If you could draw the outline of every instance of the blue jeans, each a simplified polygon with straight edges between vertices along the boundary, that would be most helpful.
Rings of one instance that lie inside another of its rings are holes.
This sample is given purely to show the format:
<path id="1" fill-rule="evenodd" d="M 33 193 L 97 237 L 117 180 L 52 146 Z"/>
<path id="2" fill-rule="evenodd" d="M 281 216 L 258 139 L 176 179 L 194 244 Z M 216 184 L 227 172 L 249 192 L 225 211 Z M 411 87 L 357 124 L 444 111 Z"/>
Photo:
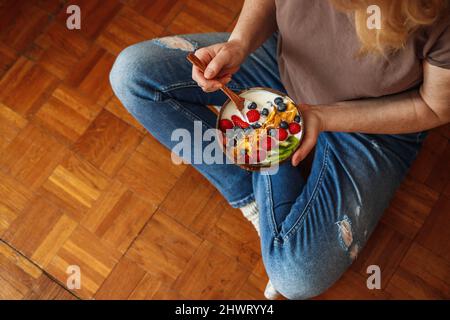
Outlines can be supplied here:
<path id="1" fill-rule="evenodd" d="M 270 174 L 246 171 L 232 164 L 198 164 L 194 165 L 222 194 L 233 207 L 241 207 L 256 200 L 260 213 L 261 251 L 266 270 L 275 288 L 288 299 L 306 299 L 320 294 L 333 284 L 348 268 L 368 239 L 421 146 L 425 133 L 398 135 L 374 135 L 354 133 L 324 132 L 319 135 L 310 175 L 305 179 L 298 168 L 287 162 L 281 165 L 276 174 Z M 114 92 L 128 110 L 156 139 L 169 148 L 173 148 L 177 141 L 171 141 L 171 134 L 175 129 L 184 128 L 193 134 L 195 120 L 201 120 L 203 130 L 215 127 L 216 117 L 205 105 L 222 105 L 226 99 L 222 92 L 204 93 L 191 78 L 191 66 L 186 60 L 187 50 L 175 47 L 166 41 L 151 40 L 128 47 L 118 57 L 111 72 L 110 78 Z M 240 90 L 257 86 L 270 87 L 285 92 L 278 71 L 276 53 L 277 39 L 276 34 L 247 58 L 230 83 L 231 89 Z M 190 50 L 226 41 L 229 35 L 225 33 L 179 35 Z"/>

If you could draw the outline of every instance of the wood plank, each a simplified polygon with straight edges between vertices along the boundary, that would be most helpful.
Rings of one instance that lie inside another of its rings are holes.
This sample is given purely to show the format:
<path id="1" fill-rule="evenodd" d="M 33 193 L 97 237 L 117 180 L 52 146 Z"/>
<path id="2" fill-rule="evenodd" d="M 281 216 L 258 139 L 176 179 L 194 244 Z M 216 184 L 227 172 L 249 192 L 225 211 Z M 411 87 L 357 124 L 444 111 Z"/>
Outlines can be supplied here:
<path id="1" fill-rule="evenodd" d="M 170 278 L 159 275 L 158 276 L 147 273 L 137 286 L 129 297 L 130 300 L 185 300 L 189 298 L 185 296 L 180 291 L 174 288 L 174 280 Z"/>
<path id="2" fill-rule="evenodd" d="M 71 5 L 78 5 L 82 10 L 82 25 L 81 32 L 88 40 L 94 40 L 102 31 L 107 25 L 110 20 L 114 18 L 114 17 L 120 9 L 122 5 L 118 0 L 110 0 L 106 1 L 100 0 L 70 0 L 65 3 L 64 9 L 59 12 L 56 18 L 57 21 L 65 25 L 68 16 L 66 13 L 66 8 Z"/>
<path id="3" fill-rule="evenodd" d="M 27 294 L 38 278 L 42 275 L 42 271 L 32 263 L 4 242 L 0 241 L 0 299 L 20 299 Z"/>
<path id="4" fill-rule="evenodd" d="M 33 194 L 29 189 L 10 177 L 0 172 L 0 237 L 3 238 L 3 234 L 10 226 L 13 222 L 25 209 L 32 200 Z"/>
<path id="5" fill-rule="evenodd" d="M 450 262 L 450 235 L 448 231 L 450 230 L 450 197 L 441 196 L 434 206 L 432 211 L 416 239 L 417 242 L 434 253 Z"/>
<path id="6" fill-rule="evenodd" d="M 4 44 L 4 43 L 0 42 L 0 79 L 14 63 L 17 59 L 18 57 L 15 51 Z"/>
<path id="7" fill-rule="evenodd" d="M 86 211 L 93 206 L 96 201 L 101 197 L 102 193 L 110 183 L 109 178 L 99 170 L 92 165 L 73 154 L 69 153 L 58 165 L 51 173 L 39 191 L 43 195 L 61 208 L 73 219 L 79 222 L 83 218 Z"/>
<path id="8" fill-rule="evenodd" d="M 424 221 L 430 212 L 434 203 L 438 198 L 438 193 L 430 188 L 409 178 L 406 178 L 401 185 L 394 196 L 393 207 L 398 208 L 406 214 L 418 221 Z"/>
<path id="9" fill-rule="evenodd" d="M 22 298 L 25 300 L 77 300 L 76 296 L 73 295 L 67 290 L 55 281 L 47 276 L 46 274 L 42 274 L 35 282 L 32 287 L 30 291 Z"/>
<path id="10" fill-rule="evenodd" d="M 141 0 L 124 0 L 125 4 L 129 6 L 147 18 L 156 23 L 166 28 L 173 20 L 180 11 L 184 9 L 185 0 L 155 0 L 151 1 Z"/>
<path id="11" fill-rule="evenodd" d="M 55 136 L 59 137 L 65 142 L 71 144 L 78 140 L 84 133 L 96 117 L 101 112 L 101 107 L 96 104 L 90 99 L 80 94 L 75 90 L 63 85 L 61 85 L 55 90 L 47 101 L 38 111 L 34 119 L 36 123 L 44 127 Z"/>
<path id="12" fill-rule="evenodd" d="M 104 192 L 102 196 L 88 212 L 82 222 L 83 226 L 116 249 L 123 253 L 126 251 L 155 211 L 157 207 L 153 206 L 137 196 L 120 183 L 115 180 L 108 189 Z"/>
<path id="13" fill-rule="evenodd" d="M 126 300 L 142 280 L 147 273 L 134 262 L 125 257 L 123 257 L 115 267 L 114 269 L 98 291 L 94 297 L 98 300 Z"/>
<path id="14" fill-rule="evenodd" d="M 25 58 L 20 57 L 4 76 L 0 81 L 0 101 L 16 112 L 25 117 L 37 110 L 47 97 L 54 89 L 57 83 L 57 78 L 35 63 Z"/>
<path id="15" fill-rule="evenodd" d="M 184 269 L 201 242 L 200 238 L 160 211 L 157 211 L 126 254 L 127 257 L 134 261 L 142 268 L 152 275 L 156 275 L 165 276 L 175 280 Z"/>
<path id="16" fill-rule="evenodd" d="M 109 101 L 105 107 L 106 111 L 107 110 L 122 120 L 135 128 L 140 132 L 144 134 L 145 133 L 147 132 L 145 128 L 127 111 L 120 101 L 116 96 L 113 96 Z"/>
<path id="17" fill-rule="evenodd" d="M 50 20 L 50 16 L 43 10 L 37 7 L 30 1 L 18 1 L 4 0 L 0 9 L 0 41 L 6 43 L 18 52 L 23 53 L 32 42 L 44 29 Z"/>
<path id="18" fill-rule="evenodd" d="M 202 233 L 202 236 L 216 247 L 221 249 L 226 254 L 234 261 L 243 267 L 251 271 L 260 258 L 260 240 L 252 224 L 243 218 L 241 211 L 230 207 L 229 205 L 226 205 L 223 212 L 215 225 Z"/>
<path id="19" fill-rule="evenodd" d="M 244 282 L 250 276 L 250 271 L 246 271 L 240 264 L 236 262 L 213 245 L 207 241 L 204 240 L 175 283 L 174 289 L 179 290 L 182 295 L 195 299 L 227 299 L 235 296 L 240 289 Z"/>
<path id="20" fill-rule="evenodd" d="M 328 290 L 324 293 L 314 299 L 321 300 L 333 300 L 337 299 L 348 300 L 383 300 L 389 298 L 389 294 L 382 290 L 373 289 L 371 290 L 367 288 L 367 277 L 364 277 L 358 273 L 349 270 Z"/>
<path id="21" fill-rule="evenodd" d="M 30 204 L 26 211 L 15 220 L 7 230 L 4 235 L 4 239 L 17 250 L 42 267 L 46 266 L 76 227 L 76 222 L 67 217 L 57 208 L 43 199 L 36 197 Z"/>
<path id="22" fill-rule="evenodd" d="M 69 266 L 78 266 L 80 271 L 80 289 L 75 288 L 70 290 L 76 295 L 82 298 L 88 299 L 93 297 L 104 281 L 109 275 L 120 258 L 121 254 L 113 248 L 107 245 L 82 227 L 78 227 L 64 244 L 58 251 L 51 261 L 46 270 L 62 284 L 67 286 L 67 282 L 69 275 L 67 272 Z"/>
<path id="23" fill-rule="evenodd" d="M 6 147 L 28 123 L 28 121 L 20 115 L 9 108 L 3 104 L 0 103 L 0 151 Z"/>
<path id="24" fill-rule="evenodd" d="M 214 193 L 215 189 L 199 172 L 192 167 L 188 167 L 184 172 L 166 198 L 161 204 L 160 209 L 173 218 L 188 228 L 192 225 L 198 216 L 205 207 L 209 199 Z"/>
<path id="25" fill-rule="evenodd" d="M 145 18 L 133 10 L 132 10 L 127 7 L 123 7 L 96 40 L 97 44 L 106 49 L 114 55 L 118 55 L 125 48 L 133 44 L 154 38 L 161 34 L 165 28 Z"/>
<path id="26" fill-rule="evenodd" d="M 71 72 L 73 68 L 82 57 L 86 54 L 92 44 L 85 38 L 80 30 L 69 30 L 65 25 L 59 23 L 53 22 L 46 31 L 46 32 L 40 35 L 35 41 L 33 50 L 35 54 L 32 54 L 42 67 L 60 79 L 65 79 L 67 75 Z"/>
<path id="27" fill-rule="evenodd" d="M 93 45 L 87 53 L 75 64 L 67 75 L 64 81 L 67 85 L 71 86 L 77 89 L 82 93 L 88 96 L 100 106 L 104 106 L 113 95 L 113 93 L 109 81 L 109 74 L 116 57 L 104 49 L 97 46 Z"/>
<path id="28" fill-rule="evenodd" d="M 393 299 L 449 299 L 450 295 L 450 264 L 427 249 L 419 245 L 414 243 L 403 260 L 398 270 L 392 278 L 386 290 L 390 293 Z"/>
<path id="29" fill-rule="evenodd" d="M 125 164 L 119 171 L 117 175 L 118 179 L 138 195 L 143 198 L 148 202 L 155 205 L 159 205 L 170 191 L 185 169 L 186 165 L 174 165 L 171 160 L 170 153 L 168 150 L 153 138 L 149 137 L 145 137 L 134 153 L 130 157 Z"/>
<path id="30" fill-rule="evenodd" d="M 50 175 L 52 171 L 56 168 L 58 164 L 68 153 L 67 148 L 50 136 L 32 124 L 28 124 L 13 140 L 4 150 L 0 159 L 0 169 L 13 177 L 18 181 L 25 185 L 32 190 L 36 190 Z"/>
<path id="31" fill-rule="evenodd" d="M 118 170 L 120 168 L 142 140 L 142 134 L 137 130 L 113 115 L 109 111 L 103 110 L 86 131 L 74 145 L 75 152 L 81 155 L 99 169 L 110 176 L 114 176 Z"/>
<path id="32" fill-rule="evenodd" d="M 385 289 L 410 246 L 410 240 L 384 223 L 380 223 L 369 239 L 368 242 L 358 256 L 351 268 L 360 274 L 364 277 L 367 277 L 367 268 L 371 265 L 376 265 L 380 267 L 381 273 L 381 287 Z"/>

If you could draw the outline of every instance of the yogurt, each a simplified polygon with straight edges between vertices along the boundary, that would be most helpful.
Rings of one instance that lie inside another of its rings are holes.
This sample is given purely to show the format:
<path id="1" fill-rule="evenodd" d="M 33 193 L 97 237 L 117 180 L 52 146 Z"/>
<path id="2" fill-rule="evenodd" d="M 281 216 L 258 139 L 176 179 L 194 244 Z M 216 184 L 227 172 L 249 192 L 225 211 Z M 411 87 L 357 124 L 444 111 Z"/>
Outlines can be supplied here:
<path id="1" fill-rule="evenodd" d="M 282 93 L 267 88 L 253 88 L 239 94 L 247 100 L 241 113 L 232 101 L 228 101 L 222 108 L 218 121 L 218 129 L 223 133 L 224 151 L 228 157 L 243 167 L 249 169 L 257 169 L 261 167 L 269 167 L 274 164 L 281 162 L 289 158 L 298 147 L 303 135 L 303 119 L 297 107 L 291 99 Z"/>

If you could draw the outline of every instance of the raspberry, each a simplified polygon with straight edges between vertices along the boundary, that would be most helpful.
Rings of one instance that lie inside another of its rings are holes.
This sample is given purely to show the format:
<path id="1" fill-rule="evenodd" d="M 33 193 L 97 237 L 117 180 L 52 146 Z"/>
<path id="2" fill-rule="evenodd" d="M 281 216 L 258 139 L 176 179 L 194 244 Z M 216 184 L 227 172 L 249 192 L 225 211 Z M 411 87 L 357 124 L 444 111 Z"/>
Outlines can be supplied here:
<path id="1" fill-rule="evenodd" d="M 301 131 L 301 127 L 299 123 L 293 122 L 289 124 L 289 131 L 291 134 L 295 134 Z"/>
<path id="2" fill-rule="evenodd" d="M 233 122 L 227 119 L 221 119 L 219 122 L 219 128 L 223 131 L 225 132 L 226 130 L 231 129 L 234 127 Z"/>
<path id="3" fill-rule="evenodd" d="M 264 161 L 266 159 L 267 155 L 266 151 L 260 149 L 256 151 L 256 157 L 257 163 Z"/>
<path id="4" fill-rule="evenodd" d="M 285 129 L 281 128 L 279 128 L 278 131 L 278 139 L 279 141 L 283 141 L 287 139 L 288 135 L 288 133 Z"/>
<path id="5" fill-rule="evenodd" d="M 249 154 L 247 153 L 243 154 L 237 156 L 237 160 L 236 163 L 239 164 L 250 164 L 251 160 Z"/>
<path id="6" fill-rule="evenodd" d="M 259 120 L 260 118 L 260 114 L 257 110 L 253 109 L 251 110 L 249 110 L 246 114 L 249 121 L 250 122 L 255 122 Z"/>
<path id="7" fill-rule="evenodd" d="M 267 135 L 266 139 L 262 140 L 261 143 L 261 147 L 263 150 L 270 151 L 275 146 L 276 142 L 272 137 L 268 136 Z"/>
<path id="8" fill-rule="evenodd" d="M 250 125 L 246 122 L 237 116 L 235 115 L 234 114 L 231 118 L 231 119 L 235 125 L 239 127 L 244 129 L 249 127 Z"/>

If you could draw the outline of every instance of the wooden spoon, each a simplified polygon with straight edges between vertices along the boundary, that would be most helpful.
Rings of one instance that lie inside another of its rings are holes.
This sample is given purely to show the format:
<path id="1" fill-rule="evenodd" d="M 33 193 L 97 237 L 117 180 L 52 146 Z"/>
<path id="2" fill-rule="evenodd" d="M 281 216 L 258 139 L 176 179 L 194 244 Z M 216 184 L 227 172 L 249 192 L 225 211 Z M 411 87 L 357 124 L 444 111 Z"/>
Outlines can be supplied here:
<path id="1" fill-rule="evenodd" d="M 244 108 L 245 99 L 241 97 L 235 93 L 229 88 L 225 85 L 222 85 L 221 89 L 229 98 L 235 104 L 237 108 L 241 113 L 241 115 Z M 204 63 L 197 57 L 193 53 L 189 53 L 187 57 L 187 58 L 191 63 L 197 67 L 203 72 L 205 71 L 206 67 Z"/>

